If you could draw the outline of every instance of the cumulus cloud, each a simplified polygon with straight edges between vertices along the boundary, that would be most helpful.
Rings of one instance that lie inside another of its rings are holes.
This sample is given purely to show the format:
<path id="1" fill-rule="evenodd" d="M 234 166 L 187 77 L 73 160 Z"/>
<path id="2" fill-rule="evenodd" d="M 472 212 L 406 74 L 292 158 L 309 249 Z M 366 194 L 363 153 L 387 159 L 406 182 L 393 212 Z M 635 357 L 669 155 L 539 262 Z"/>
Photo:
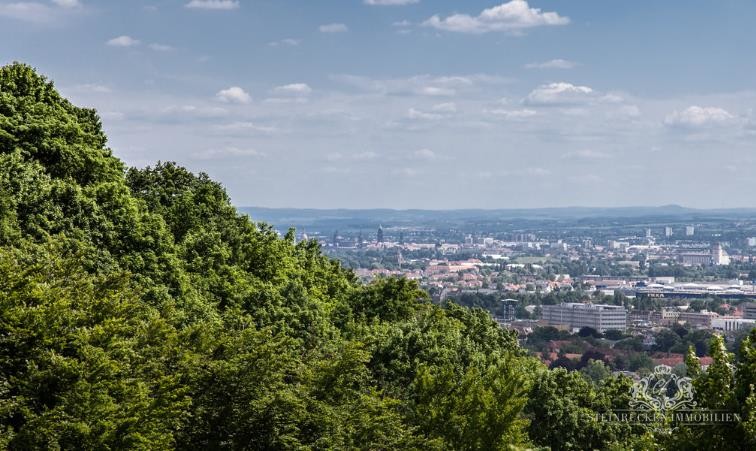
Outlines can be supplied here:
<path id="1" fill-rule="evenodd" d="M 700 128 L 730 125 L 736 121 L 736 117 L 724 109 L 717 107 L 703 107 L 693 105 L 681 111 L 674 111 L 665 118 L 664 123 L 670 127 L 693 128 Z"/>
<path id="2" fill-rule="evenodd" d="M 227 115 L 228 111 L 222 108 L 215 107 L 188 105 L 171 105 L 159 111 L 158 116 L 174 120 L 183 119 L 200 119 L 219 118 Z"/>
<path id="3" fill-rule="evenodd" d="M 553 59 L 548 61 L 531 63 L 525 65 L 525 68 L 532 69 L 571 69 L 576 67 L 578 65 L 575 62 L 563 59 Z"/>
<path id="4" fill-rule="evenodd" d="M 110 46 L 119 47 L 131 47 L 139 45 L 140 41 L 127 35 L 122 35 L 108 40 L 106 44 Z"/>
<path id="5" fill-rule="evenodd" d="M 149 48 L 154 51 L 161 52 L 167 52 L 175 50 L 172 46 L 163 44 L 155 43 L 151 43 L 153 44 L 149 44 Z"/>
<path id="6" fill-rule="evenodd" d="M 78 1 L 80 0 L 52 0 L 53 3 L 58 6 L 62 8 L 75 8 L 80 7 L 83 5 Z"/>
<path id="7" fill-rule="evenodd" d="M 447 103 L 442 103 L 434 105 L 432 108 L 433 111 L 441 113 L 454 113 L 457 111 L 457 107 L 455 103 L 451 102 L 445 102 Z"/>
<path id="8" fill-rule="evenodd" d="M 574 85 L 570 83 L 562 82 L 556 82 L 539 86 L 528 94 L 524 101 L 527 105 L 539 105 L 543 106 L 554 105 L 568 105 L 581 104 L 595 99 L 596 95 L 595 91 L 589 87 Z"/>
<path id="9" fill-rule="evenodd" d="M 241 6 L 238 0 L 192 0 L 184 6 L 187 8 L 193 9 L 216 10 L 230 10 L 237 9 Z"/>
<path id="10" fill-rule="evenodd" d="M 479 34 L 490 32 L 506 32 L 517 33 L 529 28 L 544 26 L 564 25 L 569 23 L 570 19 L 555 12 L 544 12 L 537 8 L 531 8 L 526 0 L 514 0 L 483 10 L 477 17 L 464 14 L 454 14 L 445 18 L 435 15 L 425 21 L 423 25 L 441 30 L 455 32 Z"/>
<path id="11" fill-rule="evenodd" d="M 251 97 L 245 90 L 237 86 L 233 86 L 226 89 L 219 91 L 216 95 L 217 99 L 223 102 L 230 103 L 234 103 L 245 104 L 251 102 Z"/>
<path id="12" fill-rule="evenodd" d="M 401 6 L 413 4 L 416 4 L 420 2 L 420 0 L 364 0 L 364 4 L 374 6 Z"/>
<path id="13" fill-rule="evenodd" d="M 571 151 L 566 153 L 562 155 L 562 159 L 575 160 L 598 160 L 607 159 L 611 157 L 610 155 L 604 152 L 594 150 L 590 149 L 580 149 L 582 150 Z"/>
<path id="14" fill-rule="evenodd" d="M 227 147 L 216 149 L 209 149 L 205 151 L 194 153 L 193 156 L 195 159 L 202 160 L 219 159 L 232 157 L 241 158 L 250 158 L 248 157 L 262 158 L 266 156 L 265 154 L 254 149 L 248 148 L 242 148 L 230 146 L 231 147 Z"/>
<path id="15" fill-rule="evenodd" d="M 110 93 L 113 91 L 107 86 L 98 84 L 86 83 L 87 84 L 82 84 L 74 86 L 74 90 L 81 92 L 84 92 L 102 94 Z"/>
<path id="16" fill-rule="evenodd" d="M 83 9 L 83 5 L 77 0 L 52 0 L 51 4 L 42 3 L 37 1 L 21 1 L 0 3 L 0 17 L 3 17 L 26 22 L 40 24 L 46 24 L 53 23 L 58 20 L 65 14 L 70 13 L 75 10 Z"/>
<path id="17" fill-rule="evenodd" d="M 537 111 L 530 109 L 512 109 L 496 108 L 498 109 L 487 110 L 488 113 L 497 116 L 502 117 L 509 120 L 515 120 L 528 118 L 537 115 Z"/>
<path id="18" fill-rule="evenodd" d="M 473 90 L 488 85 L 494 85 L 511 82 L 508 78 L 483 74 L 441 76 L 419 75 L 406 78 L 388 79 L 377 79 L 360 76 L 342 74 L 330 77 L 335 81 L 367 91 L 388 95 L 394 95 L 407 96 L 411 95 L 437 97 L 447 97 L 456 95 L 460 91 Z"/>
<path id="19" fill-rule="evenodd" d="M 332 24 L 327 24 L 319 26 L 319 31 L 322 33 L 340 33 L 347 32 L 348 28 L 345 24 L 341 23 L 330 23 Z"/>
<path id="20" fill-rule="evenodd" d="M 443 118 L 443 115 L 436 113 L 432 113 L 424 112 L 420 110 L 414 108 L 410 108 L 407 112 L 406 117 L 412 120 L 437 120 Z"/>
<path id="21" fill-rule="evenodd" d="M 261 125 L 253 122 L 245 121 L 238 121 L 225 124 L 221 124 L 214 127 L 216 130 L 226 132 L 240 132 L 245 134 L 249 133 L 272 134 L 276 133 L 279 131 L 276 127 Z"/>
<path id="22" fill-rule="evenodd" d="M 525 169 L 525 174 L 528 175 L 532 176 L 541 177 L 549 176 L 551 173 L 551 171 L 545 168 L 537 167 L 531 167 Z"/>
<path id="23" fill-rule="evenodd" d="M 276 94 L 305 96 L 310 94 L 312 91 L 311 87 L 304 83 L 294 83 L 276 87 L 275 86 L 274 91 Z"/>
<path id="24" fill-rule="evenodd" d="M 436 153 L 430 149 L 424 148 L 422 149 L 416 150 L 412 155 L 415 159 L 424 160 L 435 160 L 437 157 Z"/>
<path id="25" fill-rule="evenodd" d="M 268 45 L 272 47 L 293 47 L 298 46 L 301 42 L 300 40 L 291 38 L 287 38 L 277 41 L 272 41 L 271 43 L 270 41 Z"/>

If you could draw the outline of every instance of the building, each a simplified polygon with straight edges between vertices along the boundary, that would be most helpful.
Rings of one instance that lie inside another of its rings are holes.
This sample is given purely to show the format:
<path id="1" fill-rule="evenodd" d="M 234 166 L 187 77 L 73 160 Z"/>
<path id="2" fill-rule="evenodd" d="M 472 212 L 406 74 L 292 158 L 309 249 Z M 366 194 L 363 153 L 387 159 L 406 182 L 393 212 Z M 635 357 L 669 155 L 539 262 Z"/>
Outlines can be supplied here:
<path id="1" fill-rule="evenodd" d="M 711 253 L 712 255 L 712 264 L 719 266 L 725 266 L 730 264 L 730 258 L 728 254 L 724 250 L 720 243 L 715 243 L 712 247 Z"/>
<path id="2" fill-rule="evenodd" d="M 732 332 L 742 330 L 748 330 L 756 327 L 756 320 L 731 317 L 720 317 L 711 319 L 711 326 L 713 329 L 725 332 Z"/>
<path id="3" fill-rule="evenodd" d="M 707 329 L 711 329 L 712 325 L 712 319 L 718 316 L 717 313 L 704 311 L 700 312 L 689 312 L 685 311 L 678 314 L 677 322 L 682 323 L 686 323 L 695 328 Z"/>
<path id="4" fill-rule="evenodd" d="M 611 329 L 626 331 L 627 323 L 627 310 L 622 306 L 599 304 L 567 303 L 563 303 L 559 305 L 543 305 L 542 310 L 543 314 L 542 318 L 551 325 L 562 326 L 567 326 L 573 329 L 579 329 L 583 327 L 590 327 L 602 333 Z"/>
<path id="5" fill-rule="evenodd" d="M 506 322 L 513 322 L 516 318 L 516 311 L 519 301 L 515 299 L 505 299 L 500 301 L 503 306 L 503 320 Z"/>
<path id="6" fill-rule="evenodd" d="M 680 254 L 679 257 L 681 264 L 685 266 L 706 266 L 712 264 L 712 255 L 709 253 L 704 253 L 700 252 L 698 253 L 690 253 Z"/>
<path id="7" fill-rule="evenodd" d="M 756 237 L 750 237 L 747 239 L 747 243 L 749 247 L 756 247 Z"/>
<path id="8" fill-rule="evenodd" d="M 744 304 L 744 318 L 747 319 L 756 319 L 756 303 L 753 302 Z"/>
<path id="9" fill-rule="evenodd" d="M 673 236 L 673 231 L 672 227 L 667 226 L 666 228 L 665 226 L 665 237 L 667 237 L 668 238 Z"/>
<path id="10" fill-rule="evenodd" d="M 686 236 L 694 236 L 695 230 L 694 226 L 686 226 L 685 232 Z"/>

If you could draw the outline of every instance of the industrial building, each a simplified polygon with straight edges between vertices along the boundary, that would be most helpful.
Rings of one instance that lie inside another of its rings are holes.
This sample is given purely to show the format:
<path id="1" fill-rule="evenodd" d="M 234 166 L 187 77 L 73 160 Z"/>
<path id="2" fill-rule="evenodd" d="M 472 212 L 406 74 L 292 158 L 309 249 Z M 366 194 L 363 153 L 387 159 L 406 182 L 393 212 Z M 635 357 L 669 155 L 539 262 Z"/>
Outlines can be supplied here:
<path id="1" fill-rule="evenodd" d="M 627 310 L 622 306 L 599 304 L 569 303 L 564 303 L 557 305 L 542 305 L 542 318 L 551 325 L 558 325 L 567 326 L 573 329 L 579 329 L 583 327 L 591 327 L 602 333 L 611 329 L 626 331 L 627 323 Z"/>

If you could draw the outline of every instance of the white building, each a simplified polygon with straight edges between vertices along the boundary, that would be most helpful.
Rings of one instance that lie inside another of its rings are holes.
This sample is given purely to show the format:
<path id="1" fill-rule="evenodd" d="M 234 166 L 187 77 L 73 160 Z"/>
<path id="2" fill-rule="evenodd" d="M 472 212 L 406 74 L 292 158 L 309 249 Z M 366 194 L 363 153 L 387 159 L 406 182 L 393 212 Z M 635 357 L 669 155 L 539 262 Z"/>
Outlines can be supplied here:
<path id="1" fill-rule="evenodd" d="M 712 318 L 711 323 L 712 329 L 718 330 L 726 332 L 756 328 L 756 320 L 731 317 L 719 317 L 717 318 Z"/>
<path id="2" fill-rule="evenodd" d="M 602 333 L 611 329 L 626 330 L 627 324 L 627 310 L 622 306 L 599 304 L 569 303 L 563 303 L 559 305 L 542 305 L 542 318 L 551 325 L 560 325 L 567 326 L 573 329 L 579 329 L 583 327 L 590 327 Z"/>
<path id="3" fill-rule="evenodd" d="M 695 227 L 693 226 L 686 226 L 685 232 L 686 234 L 686 236 L 694 236 L 695 231 Z"/>
<path id="4" fill-rule="evenodd" d="M 712 264 L 720 266 L 725 266 L 730 264 L 730 258 L 728 254 L 724 250 L 721 244 L 717 243 L 712 246 Z"/>
<path id="5" fill-rule="evenodd" d="M 673 231 L 672 227 L 667 226 L 666 228 L 665 226 L 665 236 L 668 238 L 672 236 L 673 236 Z"/>

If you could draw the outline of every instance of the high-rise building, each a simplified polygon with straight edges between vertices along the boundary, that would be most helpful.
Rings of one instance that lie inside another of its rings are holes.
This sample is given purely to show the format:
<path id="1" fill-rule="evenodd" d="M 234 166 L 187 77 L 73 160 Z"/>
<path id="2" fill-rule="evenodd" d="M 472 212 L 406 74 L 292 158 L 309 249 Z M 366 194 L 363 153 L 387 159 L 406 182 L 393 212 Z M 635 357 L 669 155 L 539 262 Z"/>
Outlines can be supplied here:
<path id="1" fill-rule="evenodd" d="M 646 231 L 646 238 L 653 238 L 652 231 L 650 228 L 647 228 Z"/>
<path id="2" fill-rule="evenodd" d="M 725 266 L 730 264 L 730 258 L 720 243 L 715 243 L 712 247 L 711 253 L 712 265 Z"/>
<path id="3" fill-rule="evenodd" d="M 519 301 L 514 299 L 506 299 L 499 301 L 504 305 L 503 312 L 503 318 L 505 322 L 513 322 L 516 318 L 516 309 Z"/>
<path id="4" fill-rule="evenodd" d="M 384 241 L 384 232 L 382 226 L 379 226 L 377 233 L 377 242 L 379 243 L 383 243 Z"/>
<path id="5" fill-rule="evenodd" d="M 666 228 L 665 226 L 665 236 L 668 238 L 673 236 L 673 231 L 672 227 L 667 226 Z"/>
<path id="6" fill-rule="evenodd" d="M 747 239 L 747 243 L 749 247 L 755 247 L 756 245 L 756 237 L 750 237 Z"/>
<path id="7" fill-rule="evenodd" d="M 686 236 L 694 236 L 695 231 L 695 227 L 693 226 L 686 226 L 685 232 Z"/>
<path id="8" fill-rule="evenodd" d="M 627 310 L 622 306 L 599 304 L 567 303 L 563 303 L 559 305 L 542 305 L 542 319 L 553 325 L 560 325 L 567 326 L 573 329 L 579 329 L 583 327 L 590 327 L 602 333 L 609 329 L 625 330 L 627 326 Z"/>

